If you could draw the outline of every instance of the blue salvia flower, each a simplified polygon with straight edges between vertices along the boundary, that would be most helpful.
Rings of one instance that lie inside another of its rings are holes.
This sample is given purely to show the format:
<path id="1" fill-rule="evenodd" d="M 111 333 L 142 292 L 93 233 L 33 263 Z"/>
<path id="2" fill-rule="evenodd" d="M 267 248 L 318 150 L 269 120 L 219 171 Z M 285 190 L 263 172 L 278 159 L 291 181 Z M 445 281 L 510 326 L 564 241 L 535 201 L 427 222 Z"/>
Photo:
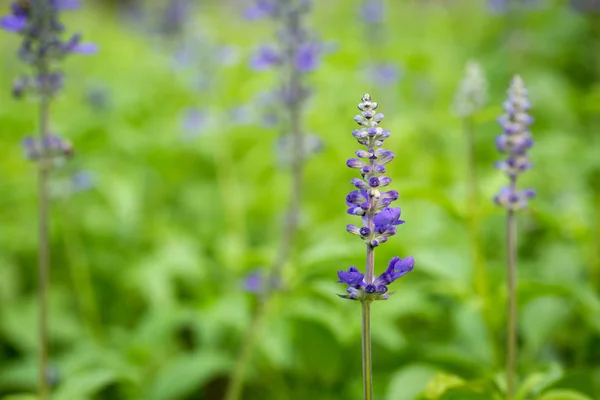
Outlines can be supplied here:
<path id="1" fill-rule="evenodd" d="M 251 21 L 259 18 L 268 17 L 280 20 L 286 24 L 278 33 L 279 43 L 262 45 L 256 48 L 255 55 L 251 58 L 250 65 L 253 70 L 259 71 L 282 65 L 290 65 L 295 67 L 296 71 L 302 74 L 311 72 L 319 67 L 322 55 L 326 52 L 326 47 L 314 37 L 310 35 L 308 30 L 304 29 L 299 22 L 299 17 L 309 12 L 311 8 L 310 0 L 256 0 L 254 5 L 246 9 L 245 17 Z M 291 20 L 296 22 L 292 24 L 288 24 Z"/>
<path id="2" fill-rule="evenodd" d="M 276 42 L 258 46 L 250 60 L 250 68 L 255 71 L 263 71 L 275 68 L 285 72 L 285 77 L 276 88 L 267 93 L 263 93 L 260 100 L 255 103 L 261 106 L 265 126 L 279 125 L 283 129 L 277 150 L 283 150 L 288 147 L 298 150 L 303 160 L 320 149 L 320 145 L 315 145 L 318 141 L 305 136 L 299 125 L 299 117 L 305 101 L 312 92 L 305 82 L 305 76 L 319 68 L 324 55 L 329 52 L 327 44 L 321 43 L 313 33 L 304 27 L 304 16 L 311 11 L 311 3 L 307 0 L 256 0 L 254 4 L 245 10 L 245 18 L 252 20 L 269 17 L 279 23 Z M 278 151 L 277 156 L 280 161 L 290 158 Z"/>
<path id="3" fill-rule="evenodd" d="M 65 10 L 72 10 L 79 7 L 79 0 L 29 0 L 12 2 L 10 14 L 0 17 L 0 27 L 5 31 L 22 35 L 22 43 L 18 53 L 21 60 L 32 67 L 34 74 L 20 76 L 14 82 L 12 92 L 15 97 L 19 98 L 30 92 L 49 100 L 63 88 L 63 74 L 57 67 L 57 63 L 70 54 L 94 54 L 97 50 L 97 45 L 90 43 L 81 43 L 81 34 L 74 34 L 66 39 L 62 39 L 64 28 L 59 19 L 59 12 Z M 39 139 L 28 137 L 23 140 L 23 145 L 27 159 L 38 161 L 43 159 L 48 166 L 59 163 L 72 154 L 72 146 L 55 135 L 48 132 L 46 136 Z"/>
<path id="4" fill-rule="evenodd" d="M 18 97 L 22 95 L 28 90 L 32 89 L 38 94 L 51 97 L 61 89 L 63 84 L 63 74 L 52 64 L 73 53 L 86 54 L 94 54 L 97 50 L 97 45 L 90 43 L 81 43 L 81 34 L 74 34 L 65 40 L 61 39 L 64 29 L 58 18 L 60 11 L 79 8 L 79 2 L 75 0 L 26 0 L 11 3 L 11 13 L 0 18 L 0 28 L 9 32 L 20 34 L 23 39 L 19 54 L 20 59 L 34 68 L 35 76 L 24 76 L 17 78 L 13 87 L 13 93 Z"/>
<path id="5" fill-rule="evenodd" d="M 506 154 L 506 159 L 496 163 L 495 166 L 506 173 L 510 181 L 509 186 L 503 188 L 494 198 L 495 202 L 510 210 L 514 210 L 526 207 L 528 199 L 534 197 L 535 193 L 532 189 L 517 191 L 516 182 L 518 176 L 532 167 L 528 154 L 528 151 L 534 144 L 529 127 L 533 123 L 533 119 L 528 113 L 530 106 L 525 86 L 520 76 L 515 76 L 508 91 L 508 99 L 504 104 L 505 114 L 499 118 L 499 122 L 504 132 L 496 137 L 496 147 L 502 153 Z"/>
<path id="6" fill-rule="evenodd" d="M 96 45 L 81 42 L 81 35 L 75 34 L 63 40 L 64 27 L 59 20 L 59 11 L 73 9 L 80 5 L 77 0 L 21 0 L 11 3 L 11 13 L 0 18 L 0 29 L 20 35 L 23 39 L 18 54 L 20 59 L 31 67 L 33 74 L 22 76 L 16 79 L 12 91 L 15 97 L 20 97 L 29 92 L 36 94 L 39 101 L 39 138 L 24 138 L 23 145 L 27 158 L 38 162 L 39 197 L 38 206 L 39 223 L 38 228 L 38 239 L 39 253 L 38 262 L 40 311 L 39 316 L 39 370 L 38 383 L 40 400 L 48 399 L 50 379 L 48 368 L 48 294 L 50 262 L 50 233 L 49 228 L 50 206 L 50 172 L 53 166 L 72 154 L 72 146 L 50 132 L 50 104 L 53 98 L 63 86 L 63 75 L 58 66 L 65 57 L 73 53 L 90 54 L 96 51 Z"/>
<path id="7" fill-rule="evenodd" d="M 365 148 L 356 152 L 357 157 L 348 159 L 347 166 L 359 170 L 362 178 L 354 178 L 351 182 L 357 189 L 345 196 L 349 214 L 361 217 L 362 226 L 351 224 L 346 227 L 347 231 L 362 238 L 370 252 L 396 234 L 397 226 L 405 222 L 400 219 L 401 211 L 399 207 L 390 207 L 393 202 L 398 199 L 398 192 L 394 190 L 384 191 L 380 189 L 392 183 L 390 178 L 384 175 L 386 171 L 385 165 L 394 159 L 394 153 L 382 148 L 384 142 L 390 135 L 390 131 L 378 126 L 385 116 L 377 112 L 378 104 L 371 100 L 370 94 L 365 94 L 358 106 L 361 113 L 353 119 L 361 127 L 351 133 Z M 347 271 L 338 271 L 339 282 L 348 285 L 348 295 L 340 296 L 348 299 L 368 301 L 388 298 L 388 285 L 414 268 L 414 260 L 411 256 L 403 259 L 394 257 L 387 268 L 379 277 L 374 278 L 374 266 L 371 259 L 367 263 L 367 278 L 354 266 Z"/>

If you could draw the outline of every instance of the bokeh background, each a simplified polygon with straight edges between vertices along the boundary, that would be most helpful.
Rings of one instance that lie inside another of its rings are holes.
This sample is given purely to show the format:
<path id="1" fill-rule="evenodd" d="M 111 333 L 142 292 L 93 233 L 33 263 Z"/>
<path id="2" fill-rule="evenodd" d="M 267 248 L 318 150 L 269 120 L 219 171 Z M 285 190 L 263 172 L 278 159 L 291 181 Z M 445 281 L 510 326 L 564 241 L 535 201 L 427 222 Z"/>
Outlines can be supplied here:
<path id="1" fill-rule="evenodd" d="M 301 122 L 310 139 L 311 156 L 306 159 L 300 230 L 277 291 L 271 296 L 247 370 L 243 399 L 362 399 L 359 304 L 337 298 L 344 288 L 335 284 L 337 270 L 364 263 L 364 246 L 344 228 L 356 220 L 345 212 L 344 200 L 355 172 L 344 165 L 358 147 L 351 134 L 357 104 L 365 91 L 372 94 L 386 117 L 382 125 L 393 132 L 386 144 L 397 156 L 388 168 L 406 224 L 376 254 L 378 272 L 392 256 L 415 256 L 415 270 L 394 284 L 395 295 L 372 308 L 375 398 L 390 400 L 437 399 L 496 399 L 504 388 L 505 290 L 504 213 L 490 201 L 507 179 L 491 165 L 499 158 L 494 143 L 506 90 L 513 74 L 520 73 L 530 91 L 536 144 L 531 153 L 534 169 L 523 175 L 520 185 L 537 189 L 537 198 L 519 216 L 519 399 L 600 400 L 600 4 L 596 1 L 521 1 L 510 11 L 502 0 L 386 0 L 382 19 L 371 19 L 357 0 L 316 1 L 307 22 L 326 47 L 319 69 L 305 77 L 312 91 Z M 99 45 L 99 54 L 65 60 L 66 88 L 52 106 L 52 129 L 72 141 L 77 155 L 53 177 L 50 375 L 56 400 L 119 399 L 168 400 L 221 399 L 257 306 L 257 294 L 249 291 L 247 278 L 264 276 L 278 249 L 289 190 L 289 148 L 280 139 L 286 131 L 271 120 L 274 106 L 263 99 L 281 77 L 276 71 L 253 72 L 248 63 L 258 45 L 274 41 L 274 23 L 268 19 L 249 21 L 242 16 L 249 3 L 220 0 L 190 2 L 184 12 L 172 11 L 170 1 L 88 1 L 81 10 L 62 15 L 67 27 Z M 23 157 L 19 141 L 36 130 L 36 102 L 11 98 L 11 83 L 25 68 L 16 58 L 19 36 L 0 33 L 0 323 L 0 399 L 23 399 L 35 392 L 37 372 L 36 166 Z M 488 82 L 488 104 L 473 117 L 478 189 L 478 232 L 469 222 L 475 212 L 467 199 L 467 162 L 463 122 L 453 111 L 453 101 L 468 60 L 480 62 Z M 1 0 L 0 7 L 6 14 L 10 1 Z"/>

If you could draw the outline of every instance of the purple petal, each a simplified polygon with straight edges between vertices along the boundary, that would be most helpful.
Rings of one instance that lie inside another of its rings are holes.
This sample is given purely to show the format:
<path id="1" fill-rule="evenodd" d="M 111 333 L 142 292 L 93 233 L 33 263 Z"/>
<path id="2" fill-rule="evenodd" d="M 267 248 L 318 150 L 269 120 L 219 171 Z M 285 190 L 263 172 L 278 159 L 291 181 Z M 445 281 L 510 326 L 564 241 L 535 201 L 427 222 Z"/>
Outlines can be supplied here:
<path id="1" fill-rule="evenodd" d="M 344 283 L 350 286 L 361 286 L 364 284 L 363 280 L 364 276 L 355 266 L 350 266 L 347 272 L 342 270 L 338 271 L 338 275 L 339 279 L 336 283 Z"/>
<path id="2" fill-rule="evenodd" d="M 321 45 L 314 43 L 307 43 L 300 46 L 296 53 L 295 58 L 295 64 L 296 68 L 299 72 L 304 73 L 310 72 L 316 69 L 319 65 L 320 59 Z"/>
<path id="3" fill-rule="evenodd" d="M 373 217 L 373 221 L 376 226 L 393 225 L 397 225 L 399 221 L 398 220 L 401 214 L 401 209 L 396 207 L 397 208 L 385 208 Z"/>
<path id="4" fill-rule="evenodd" d="M 97 44 L 91 43 L 79 43 L 72 47 L 71 52 L 79 54 L 87 55 L 91 55 L 97 53 L 98 49 L 98 48 Z"/>
<path id="5" fill-rule="evenodd" d="M 28 20 L 26 16 L 20 16 L 8 15 L 0 18 L 0 28 L 6 31 L 11 32 L 19 32 L 23 30 L 27 25 Z"/>
<path id="6" fill-rule="evenodd" d="M 52 4 L 56 10 L 74 10 L 80 8 L 81 5 L 79 0 L 52 0 Z"/>
<path id="7" fill-rule="evenodd" d="M 411 256 L 401 259 L 398 257 L 394 257 L 390 263 L 390 266 L 393 266 L 394 271 L 399 274 L 398 278 L 413 270 L 414 266 L 414 258 Z"/>
<path id="8" fill-rule="evenodd" d="M 250 66 L 253 70 L 257 71 L 261 71 L 266 70 L 281 62 L 281 57 L 278 51 L 272 47 L 266 46 L 259 47 L 255 56 L 253 56 L 250 62 Z"/>

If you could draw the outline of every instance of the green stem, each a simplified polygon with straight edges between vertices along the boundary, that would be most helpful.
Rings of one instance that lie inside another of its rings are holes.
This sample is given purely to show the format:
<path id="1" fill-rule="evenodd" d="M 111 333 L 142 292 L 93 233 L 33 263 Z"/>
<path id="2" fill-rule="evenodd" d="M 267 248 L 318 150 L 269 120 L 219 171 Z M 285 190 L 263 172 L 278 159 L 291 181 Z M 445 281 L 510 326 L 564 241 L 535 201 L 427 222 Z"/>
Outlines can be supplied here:
<path id="1" fill-rule="evenodd" d="M 472 119 L 468 117 L 463 120 L 463 128 L 465 135 L 467 158 L 467 212 L 469 223 L 469 229 L 471 237 L 472 251 L 474 266 L 474 286 L 477 294 L 484 300 L 488 298 L 488 281 L 487 272 L 485 266 L 485 258 L 480 243 L 480 230 L 479 196 L 477 182 L 476 153 L 474 138 L 474 132 Z"/>
<path id="2" fill-rule="evenodd" d="M 516 359 L 517 355 L 517 317 L 516 268 L 516 222 L 515 215 L 513 210 L 508 210 L 507 219 L 507 247 L 508 267 L 507 276 L 508 298 L 508 313 L 507 336 L 506 378 L 507 382 L 507 399 L 514 399 L 515 389 Z"/>
<path id="3" fill-rule="evenodd" d="M 289 258 L 298 230 L 303 181 L 304 149 L 304 136 L 301 126 L 302 101 L 300 95 L 302 88 L 301 76 L 293 64 L 289 68 L 288 85 L 297 98 L 288 104 L 289 120 L 292 139 L 291 183 L 290 192 L 290 198 L 285 219 L 282 239 L 280 243 L 277 255 L 272 266 L 256 311 L 253 316 L 250 327 L 245 336 L 245 343 L 239 355 L 225 396 L 225 400 L 237 400 L 242 397 L 244 377 L 260 327 L 265 316 L 269 299 L 276 290 L 284 267 Z M 300 24 L 299 13 L 291 11 L 285 20 L 287 30 L 297 37 L 300 33 Z M 297 43 L 291 40 L 287 49 L 288 56 L 292 59 L 297 49 Z"/>
<path id="4" fill-rule="evenodd" d="M 371 301 L 363 301 L 362 304 L 362 366 L 363 372 L 364 394 L 365 400 L 373 400 L 372 368 L 371 334 L 370 324 L 371 326 L 371 309 L 370 311 Z"/>
<path id="5" fill-rule="evenodd" d="M 40 102 L 40 117 L 39 133 L 41 144 L 41 155 L 38 166 L 38 189 L 39 193 L 38 206 L 38 286 L 39 308 L 39 343 L 38 376 L 38 386 L 40 400 L 47 400 L 49 390 L 46 376 L 48 357 L 48 303 L 49 281 L 50 257 L 49 228 L 49 216 L 50 200 L 49 185 L 50 161 L 46 151 L 45 143 L 49 134 L 49 107 L 50 101 L 47 95 L 42 95 Z"/>
<path id="6" fill-rule="evenodd" d="M 257 339 L 263 319 L 266 314 L 267 305 L 266 301 L 260 301 L 257 309 L 254 315 L 249 328 L 245 334 L 245 340 L 233 370 L 231 380 L 228 386 L 225 398 L 227 400 L 236 400 L 241 398 L 246 367 L 250 360 L 256 339 Z"/>

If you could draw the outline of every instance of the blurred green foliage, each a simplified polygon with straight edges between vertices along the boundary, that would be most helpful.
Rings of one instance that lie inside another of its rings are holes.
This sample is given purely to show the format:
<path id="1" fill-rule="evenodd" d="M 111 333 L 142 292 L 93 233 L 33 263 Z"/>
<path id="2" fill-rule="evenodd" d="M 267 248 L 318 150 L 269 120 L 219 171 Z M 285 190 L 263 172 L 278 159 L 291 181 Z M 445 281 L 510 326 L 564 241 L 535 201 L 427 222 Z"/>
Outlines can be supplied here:
<path id="1" fill-rule="evenodd" d="M 576 13 L 561 2 L 515 14 L 489 14 L 484 1 L 387 1 L 385 36 L 373 52 L 373 41 L 358 15 L 360 1 L 319 1 L 311 22 L 324 40 L 337 42 L 337 49 L 309 79 L 314 91 L 306 112 L 305 129 L 321 136 L 325 149 L 307 162 L 300 236 L 284 273 L 283 288 L 271 299 L 249 370 L 244 399 L 361 399 L 360 306 L 337 298 L 336 270 L 364 263 L 363 246 L 344 231 L 353 218 L 345 214 L 344 200 L 354 173 L 343 165 L 357 147 L 351 136 L 355 106 L 364 91 L 378 98 L 392 136 L 385 144 L 398 155 L 389 170 L 406 223 L 389 243 L 377 250 L 377 271 L 394 255 L 416 257 L 416 270 L 395 284 L 396 294 L 372 308 L 375 398 L 391 400 L 500 399 L 503 387 L 505 312 L 504 213 L 489 201 L 506 179 L 494 168 L 496 123 L 511 75 L 521 73 L 530 91 L 536 144 L 531 153 L 535 168 L 523 176 L 522 187 L 535 187 L 539 195 L 519 217 L 519 400 L 582 400 L 600 397 L 600 15 Z M 256 100 L 256 94 L 275 85 L 277 74 L 250 72 L 246 62 L 256 44 L 271 40 L 272 28 L 268 21 L 243 22 L 240 5 L 231 2 L 201 4 L 195 25 L 215 44 L 239 46 L 240 63 L 211 71 L 209 90 L 198 93 L 190 82 L 195 71 L 173 69 L 173 43 L 148 34 L 116 17 L 116 10 L 99 3 L 86 4 L 83 11 L 65 15 L 66 24 L 100 45 L 100 53 L 92 57 L 73 57 L 65 62 L 66 89 L 52 108 L 52 129 L 72 140 L 78 154 L 69 169 L 92 171 L 97 182 L 92 190 L 56 199 L 52 209 L 51 360 L 55 400 L 116 399 L 220 399 L 257 302 L 254 295 L 242 291 L 241 279 L 254 268 L 270 265 L 278 244 L 289 179 L 274 150 L 278 132 L 258 125 L 236 126 L 225 115 L 227 109 Z M 0 34 L 0 233 L 0 395 L 5 400 L 34 399 L 37 349 L 35 167 L 21 156 L 19 139 L 35 130 L 36 103 L 15 100 L 10 97 L 11 81 L 25 68 L 13 57 L 19 44 L 16 35 Z M 461 121 L 450 112 L 453 96 L 469 59 L 479 60 L 489 80 L 490 104 L 475 117 L 481 232 L 469 233 L 464 143 Z M 182 141 L 181 110 L 191 106 L 207 108 L 216 119 L 197 139 Z M 399 83 L 382 88 L 365 78 L 363 65 L 371 59 L 401 66 Z M 483 293 L 476 293 L 471 255 L 475 247 L 484 253 L 487 284 Z M 89 102 L 90 93 L 100 93 L 106 101 L 102 109 Z M 203 59 L 215 61 L 213 52 Z"/>

